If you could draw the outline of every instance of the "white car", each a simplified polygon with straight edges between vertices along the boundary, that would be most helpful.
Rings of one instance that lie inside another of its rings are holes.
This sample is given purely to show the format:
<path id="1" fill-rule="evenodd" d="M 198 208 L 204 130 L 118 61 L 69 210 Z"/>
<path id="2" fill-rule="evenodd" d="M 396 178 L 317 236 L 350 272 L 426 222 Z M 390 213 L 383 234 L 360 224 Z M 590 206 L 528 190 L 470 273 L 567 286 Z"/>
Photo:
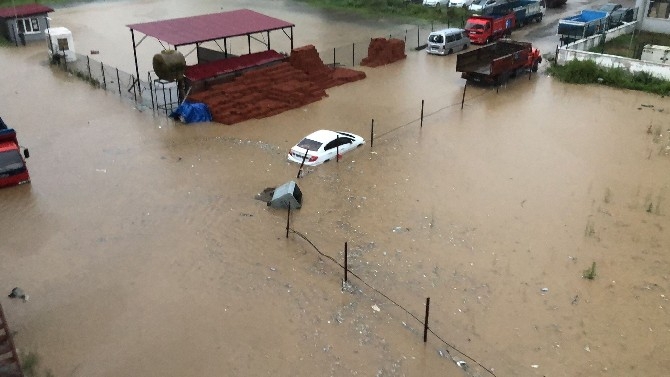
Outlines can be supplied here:
<path id="1" fill-rule="evenodd" d="M 489 9 L 504 2 L 503 0 L 473 0 L 471 4 L 467 7 L 470 11 L 475 12 L 479 14 L 485 14 L 484 12 Z"/>
<path id="2" fill-rule="evenodd" d="M 350 133 L 339 131 L 323 130 L 319 130 L 310 134 L 303 139 L 291 149 L 288 155 L 288 160 L 293 162 L 300 163 L 304 161 L 304 165 L 311 166 L 319 165 L 327 161 L 333 160 L 336 158 L 341 158 L 341 155 L 364 144 L 365 140 L 360 136 Z"/>
<path id="3" fill-rule="evenodd" d="M 448 6 L 450 2 L 450 0 L 423 0 L 423 3 L 421 3 L 425 6 L 433 7 Z"/>
<path id="4" fill-rule="evenodd" d="M 450 0 L 449 5 L 449 7 L 467 7 L 474 1 L 472 0 Z"/>

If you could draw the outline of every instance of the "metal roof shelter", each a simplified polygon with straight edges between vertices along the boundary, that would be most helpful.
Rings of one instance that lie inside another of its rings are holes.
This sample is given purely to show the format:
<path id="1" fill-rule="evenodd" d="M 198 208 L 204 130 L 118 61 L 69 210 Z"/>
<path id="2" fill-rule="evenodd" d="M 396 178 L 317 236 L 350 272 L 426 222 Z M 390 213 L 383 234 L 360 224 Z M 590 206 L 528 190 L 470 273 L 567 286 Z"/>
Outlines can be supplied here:
<path id="1" fill-rule="evenodd" d="M 285 28 L 290 28 L 290 34 L 286 35 L 290 38 L 291 50 L 293 49 L 293 30 L 294 24 L 247 9 L 241 9 L 232 11 L 143 23 L 127 25 L 131 31 L 137 79 L 139 80 L 139 73 L 136 48 L 147 36 L 153 37 L 163 42 L 173 45 L 176 49 L 180 46 L 195 44 L 223 39 L 225 52 L 227 56 L 226 38 L 247 36 L 250 54 L 252 34 L 267 32 L 267 49 L 270 50 L 270 31 L 281 30 L 286 34 Z M 146 35 L 139 42 L 135 43 L 135 30 Z M 255 38 L 254 39 L 264 44 L 266 43 Z"/>
<path id="2" fill-rule="evenodd" d="M 39 4 L 26 4 L 13 7 L 8 7 L 0 8 L 0 18 L 13 18 L 44 14 L 47 13 L 54 12 L 53 8 Z"/>

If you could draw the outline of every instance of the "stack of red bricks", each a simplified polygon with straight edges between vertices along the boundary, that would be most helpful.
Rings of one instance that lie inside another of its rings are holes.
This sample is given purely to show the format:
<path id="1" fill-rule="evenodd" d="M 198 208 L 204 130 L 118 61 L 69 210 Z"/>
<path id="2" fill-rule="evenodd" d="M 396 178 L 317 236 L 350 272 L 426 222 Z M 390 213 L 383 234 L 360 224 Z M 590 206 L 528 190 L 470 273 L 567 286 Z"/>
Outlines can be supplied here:
<path id="1" fill-rule="evenodd" d="M 406 58 L 405 49 L 405 43 L 403 40 L 391 38 L 392 39 L 378 38 L 371 39 L 368 49 L 368 56 L 362 60 L 361 65 L 371 67 L 376 67 L 392 63 L 399 60 Z"/>
<path id="2" fill-rule="evenodd" d="M 191 94 L 188 98 L 192 101 L 202 102 L 207 105 L 215 122 L 231 125 L 250 119 L 259 119 L 275 115 L 319 100 L 327 96 L 324 89 L 365 78 L 365 73 L 344 68 L 331 69 L 323 64 L 314 46 L 310 45 L 293 50 L 287 62 L 282 62 L 271 66 L 248 71 L 237 77 L 232 81 L 214 85 L 203 91 Z"/>

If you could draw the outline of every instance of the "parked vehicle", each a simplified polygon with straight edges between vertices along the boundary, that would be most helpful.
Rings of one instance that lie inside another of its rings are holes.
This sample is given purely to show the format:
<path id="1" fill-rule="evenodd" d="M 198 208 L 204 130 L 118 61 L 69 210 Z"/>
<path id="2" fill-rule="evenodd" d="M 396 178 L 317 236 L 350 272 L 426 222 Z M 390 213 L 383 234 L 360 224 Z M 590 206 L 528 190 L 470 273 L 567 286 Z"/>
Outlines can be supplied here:
<path id="1" fill-rule="evenodd" d="M 498 14 L 510 13 L 511 12 L 515 14 L 515 21 L 516 27 L 521 27 L 534 21 L 541 22 L 544 15 L 544 7 L 542 4 L 541 0 L 518 0 L 514 1 L 511 1 L 497 5 L 491 8 L 489 13 Z"/>
<path id="2" fill-rule="evenodd" d="M 503 14 L 492 14 L 484 16 L 472 16 L 466 21 L 465 28 L 472 44 L 479 44 L 490 43 L 504 36 L 509 36 L 512 30 L 515 26 L 515 17 L 514 13 L 507 13 Z"/>
<path id="3" fill-rule="evenodd" d="M 566 0 L 544 0 L 545 6 L 547 8 L 555 8 L 559 7 L 563 5 L 568 1 Z"/>
<path id="4" fill-rule="evenodd" d="M 469 10 L 477 14 L 484 14 L 488 10 L 489 10 L 495 6 L 501 4 L 506 0 L 473 0 L 468 7 Z"/>
<path id="5" fill-rule="evenodd" d="M 450 0 L 449 5 L 449 7 L 467 7 L 472 4 L 472 1 L 474 0 Z"/>
<path id="6" fill-rule="evenodd" d="M 469 48 L 470 40 L 465 30 L 457 28 L 448 28 L 429 33 L 426 51 L 431 54 L 444 55 L 450 54 L 456 51 L 460 51 Z"/>
<path id="7" fill-rule="evenodd" d="M 423 3 L 422 3 L 424 6 L 435 7 L 445 6 L 446 8 L 449 4 L 449 0 L 423 0 Z"/>
<path id="8" fill-rule="evenodd" d="M 15 130 L 7 127 L 0 117 L 0 188 L 5 187 L 12 186 L 25 183 L 30 182 L 30 176 L 24 158 L 29 158 L 29 152 L 26 148 L 21 155 L 21 148 L 18 142 Z"/>
<path id="9" fill-rule="evenodd" d="M 585 38 L 600 32 L 607 30 L 608 18 L 608 12 L 592 10 L 582 10 L 579 14 L 561 19 L 559 20 L 558 24 L 557 33 L 560 37 L 561 43 L 568 43 Z"/>
<path id="10" fill-rule="evenodd" d="M 539 50 L 532 47 L 531 43 L 525 42 L 514 41 L 507 39 L 503 39 L 489 45 L 457 55 L 456 71 L 462 73 L 461 77 L 470 81 L 499 85 L 505 82 L 511 77 L 517 76 L 529 70 L 536 72 L 542 60 Z"/>
<path id="11" fill-rule="evenodd" d="M 318 165 L 336 158 L 340 159 L 341 155 L 354 149 L 364 144 L 365 140 L 360 136 L 350 133 L 339 131 L 323 130 L 319 130 L 310 134 L 304 138 L 289 151 L 288 156 L 288 160 L 292 162 L 301 163 L 304 161 L 304 165 L 313 166 Z"/>
<path id="12" fill-rule="evenodd" d="M 609 15 L 609 23 L 608 27 L 611 28 L 618 26 L 625 22 L 632 22 L 634 19 L 634 9 L 630 8 L 624 8 L 621 4 L 611 3 L 607 3 L 602 6 L 597 10 L 605 12 Z"/>

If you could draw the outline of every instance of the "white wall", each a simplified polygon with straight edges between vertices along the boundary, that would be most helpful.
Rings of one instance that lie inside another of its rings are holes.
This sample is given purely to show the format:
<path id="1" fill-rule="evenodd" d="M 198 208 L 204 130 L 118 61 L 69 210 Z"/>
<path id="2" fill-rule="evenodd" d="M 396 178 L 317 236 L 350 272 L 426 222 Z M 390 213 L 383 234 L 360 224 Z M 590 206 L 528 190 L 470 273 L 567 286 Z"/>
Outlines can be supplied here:
<path id="1" fill-rule="evenodd" d="M 563 65 L 572 60 L 592 60 L 597 64 L 604 67 L 613 68 L 623 68 L 632 72 L 646 71 L 656 77 L 670 81 L 670 65 L 649 62 L 617 56 L 595 53 L 586 51 L 599 45 L 602 40 L 601 35 L 595 35 L 585 39 L 577 41 L 559 48 L 556 58 L 557 64 Z M 634 22 L 623 25 L 611 30 L 606 35 L 607 41 L 623 34 L 630 34 L 635 29 L 637 22 Z"/>
<path id="2" fill-rule="evenodd" d="M 649 12 L 650 0 L 636 0 L 636 7 L 641 10 L 638 14 L 638 21 L 641 21 L 638 27 L 640 31 L 641 30 L 658 33 L 670 33 L 670 19 L 654 18 L 648 18 L 647 15 Z"/>

